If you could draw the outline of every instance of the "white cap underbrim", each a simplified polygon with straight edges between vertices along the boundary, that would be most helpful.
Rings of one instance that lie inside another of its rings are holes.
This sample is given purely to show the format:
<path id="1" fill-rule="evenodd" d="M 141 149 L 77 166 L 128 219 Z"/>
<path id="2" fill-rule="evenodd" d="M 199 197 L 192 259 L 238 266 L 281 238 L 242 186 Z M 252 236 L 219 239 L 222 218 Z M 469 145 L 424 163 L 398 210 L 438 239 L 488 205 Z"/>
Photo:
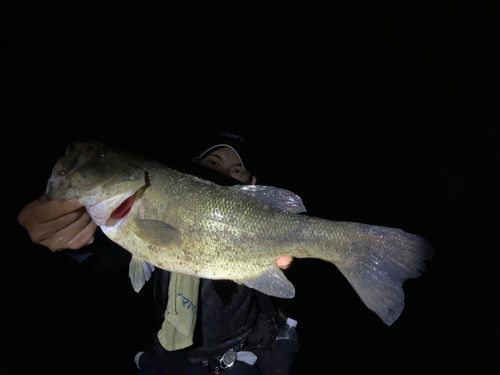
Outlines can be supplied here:
<path id="1" fill-rule="evenodd" d="M 236 150 L 231 146 L 227 144 L 219 144 L 214 146 L 213 146 L 208 149 L 202 153 L 199 157 L 201 159 L 208 153 L 212 150 L 215 149 L 223 147 L 227 147 L 229 148 L 235 153 L 239 160 L 243 168 L 246 170 L 246 169 L 241 158 Z"/>

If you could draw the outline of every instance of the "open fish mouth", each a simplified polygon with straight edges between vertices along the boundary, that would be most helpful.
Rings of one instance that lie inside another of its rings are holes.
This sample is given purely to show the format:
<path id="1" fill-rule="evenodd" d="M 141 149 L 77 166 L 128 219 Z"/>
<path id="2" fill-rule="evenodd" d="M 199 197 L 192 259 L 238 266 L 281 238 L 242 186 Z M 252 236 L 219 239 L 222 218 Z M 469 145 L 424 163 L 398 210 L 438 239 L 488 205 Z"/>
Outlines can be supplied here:
<path id="1" fill-rule="evenodd" d="M 97 225 L 113 226 L 120 221 L 129 215 L 133 207 L 135 200 L 135 195 L 136 191 L 129 191 L 103 201 L 97 204 L 91 205 L 86 205 L 85 208 Z"/>
<path id="2" fill-rule="evenodd" d="M 111 218 L 121 219 L 124 218 L 131 212 L 133 204 L 135 199 L 135 195 L 133 195 L 121 203 L 112 213 L 110 217 Z"/>

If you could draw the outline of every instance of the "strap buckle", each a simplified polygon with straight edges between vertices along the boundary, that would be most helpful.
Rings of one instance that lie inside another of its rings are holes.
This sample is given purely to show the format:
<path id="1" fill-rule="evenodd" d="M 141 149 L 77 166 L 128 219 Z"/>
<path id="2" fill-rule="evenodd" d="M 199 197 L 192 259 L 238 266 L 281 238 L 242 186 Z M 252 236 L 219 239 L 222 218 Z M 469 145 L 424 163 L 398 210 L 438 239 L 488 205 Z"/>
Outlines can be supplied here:
<path id="1" fill-rule="evenodd" d="M 211 375 L 217 375 L 223 372 L 223 370 L 233 366 L 237 359 L 237 352 L 241 351 L 246 344 L 248 343 L 248 339 L 244 339 L 237 345 L 233 348 L 230 349 L 225 352 L 220 360 L 219 364 L 217 365 Z"/>

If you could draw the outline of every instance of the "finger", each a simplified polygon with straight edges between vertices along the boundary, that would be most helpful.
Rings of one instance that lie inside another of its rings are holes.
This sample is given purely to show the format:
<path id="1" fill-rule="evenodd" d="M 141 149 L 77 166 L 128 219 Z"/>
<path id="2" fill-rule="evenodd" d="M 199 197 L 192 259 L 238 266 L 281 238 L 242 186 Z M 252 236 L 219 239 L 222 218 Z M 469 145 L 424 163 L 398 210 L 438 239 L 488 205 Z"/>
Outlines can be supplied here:
<path id="1" fill-rule="evenodd" d="M 81 207 L 81 208 L 52 221 L 43 223 L 35 222 L 29 222 L 25 225 L 29 231 L 32 241 L 36 242 L 40 242 L 45 240 L 53 236 L 57 233 L 62 231 L 73 223 L 81 219 L 83 215 L 89 216 L 85 209 L 86 208 Z"/>
<path id="2" fill-rule="evenodd" d="M 37 210 L 37 206 L 41 204 L 45 204 L 48 200 L 48 199 L 45 193 L 41 197 L 24 206 L 18 216 L 18 221 L 22 226 L 26 227 L 33 221 L 35 213 Z"/>
<path id="3" fill-rule="evenodd" d="M 32 203 L 35 203 L 33 215 L 39 222 L 49 222 L 57 219 L 69 213 L 79 209 L 83 207 L 77 200 L 64 198 L 65 199 L 58 199 L 49 201 L 45 193 L 41 198 Z"/>
<path id="4" fill-rule="evenodd" d="M 93 243 L 94 239 L 94 233 L 97 227 L 97 226 L 92 219 L 89 224 L 71 240 L 67 244 L 66 248 L 75 250 Z"/>
<path id="5" fill-rule="evenodd" d="M 279 258 L 277 262 L 278 267 L 284 270 L 290 268 L 293 263 L 293 257 L 289 256 L 284 256 L 280 258 Z"/>
<path id="6" fill-rule="evenodd" d="M 81 217 L 71 224 L 53 235 L 38 243 L 40 243 L 53 251 L 55 251 L 71 247 L 73 250 L 83 246 L 87 240 L 91 237 L 97 227 L 88 213 L 84 213 Z M 78 235 L 83 231 L 87 231 L 82 236 L 86 236 L 82 244 L 82 238 Z"/>

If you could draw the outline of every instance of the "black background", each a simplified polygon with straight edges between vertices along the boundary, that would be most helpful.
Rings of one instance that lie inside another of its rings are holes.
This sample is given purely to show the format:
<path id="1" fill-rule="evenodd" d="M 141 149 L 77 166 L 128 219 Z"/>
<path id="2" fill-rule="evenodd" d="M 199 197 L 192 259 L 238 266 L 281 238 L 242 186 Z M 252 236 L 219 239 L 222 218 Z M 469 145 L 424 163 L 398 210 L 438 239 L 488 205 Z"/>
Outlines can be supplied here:
<path id="1" fill-rule="evenodd" d="M 198 152 L 206 136 L 222 130 L 241 134 L 254 146 L 254 169 L 260 183 L 283 187 L 300 194 L 311 216 L 397 227 L 429 239 L 437 252 L 422 278 L 405 282 L 406 306 L 399 320 L 388 328 L 363 304 L 334 266 L 318 260 L 297 260 L 286 273 L 297 289 L 295 299 L 278 303 L 298 320 L 298 333 L 302 346 L 291 373 L 388 374 L 497 373 L 498 333 L 498 190 L 499 154 L 497 56 L 499 35 L 495 2 L 376 1 L 372 2 L 171 1 L 160 4 L 132 1 L 96 3 L 54 2 L 12 2 L 2 13 L 2 107 L 3 235 L 0 374 L 135 374 L 133 355 L 148 345 L 153 307 L 150 286 L 138 295 L 131 289 L 126 268 L 103 272 L 79 265 L 32 242 L 15 218 L 23 206 L 41 195 L 53 165 L 69 142 L 101 140 L 173 165 Z"/>

